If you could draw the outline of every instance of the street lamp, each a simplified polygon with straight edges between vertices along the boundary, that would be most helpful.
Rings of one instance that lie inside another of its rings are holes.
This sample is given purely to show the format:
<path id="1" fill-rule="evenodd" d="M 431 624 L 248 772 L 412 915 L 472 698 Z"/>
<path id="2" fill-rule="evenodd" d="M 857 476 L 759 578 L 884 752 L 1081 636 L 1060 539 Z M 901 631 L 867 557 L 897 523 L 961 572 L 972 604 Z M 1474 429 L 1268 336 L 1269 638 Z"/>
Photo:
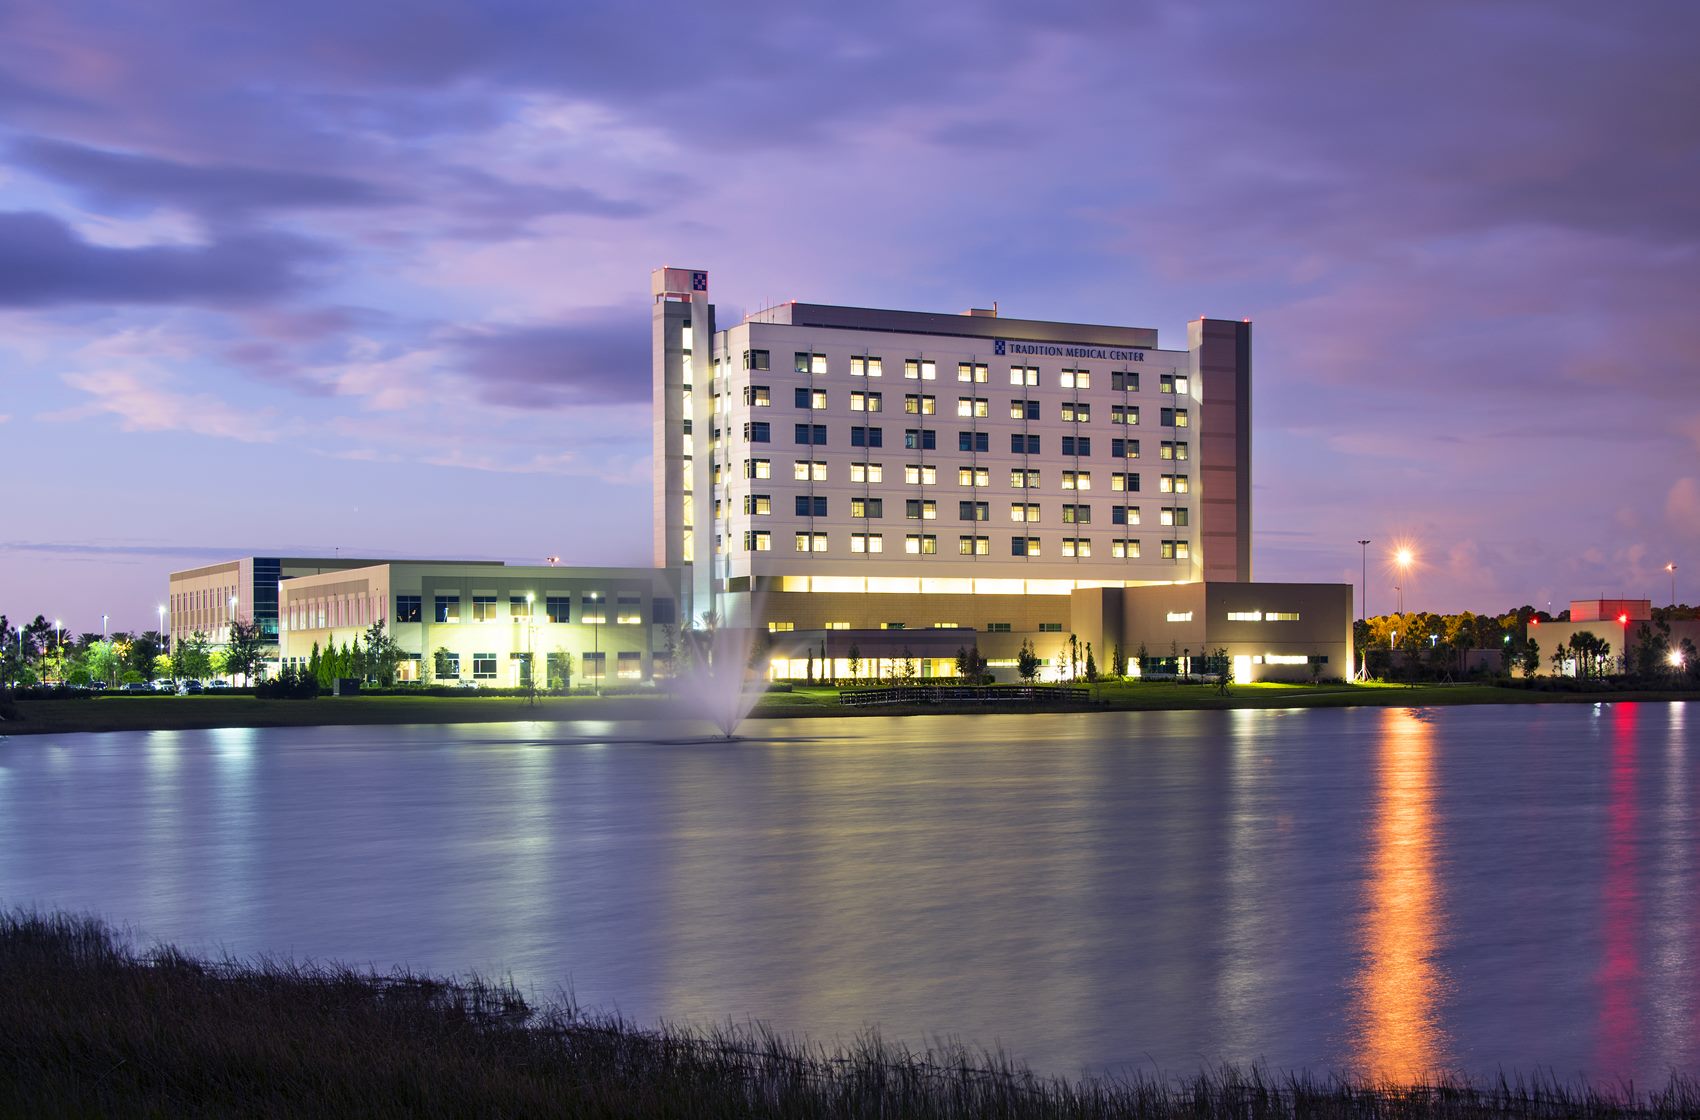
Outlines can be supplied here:
<path id="1" fill-rule="evenodd" d="M 103 627 L 102 634 L 103 643 L 107 638 L 108 634 L 108 627 L 109 615 L 104 613 L 102 614 L 102 623 Z"/>
<path id="2" fill-rule="evenodd" d="M 1664 566 L 1666 571 L 1670 574 L 1671 580 L 1671 604 L 1673 611 L 1676 605 L 1675 584 L 1675 574 L 1677 566 L 1673 561 Z"/>
<path id="3" fill-rule="evenodd" d="M 599 648 L 599 628 L 602 616 L 599 604 L 600 596 L 598 592 L 591 592 L 590 598 L 593 604 L 592 620 L 593 624 L 593 660 L 597 675 L 593 679 L 593 696 L 599 696 L 599 688 L 602 677 L 602 667 Z"/>
<path id="4" fill-rule="evenodd" d="M 1367 545 L 1373 542 L 1369 539 L 1359 539 L 1361 554 L 1360 591 L 1360 618 L 1365 624 L 1365 647 L 1362 651 L 1362 665 L 1361 676 L 1367 680 L 1367 656 L 1368 638 L 1367 615 Z"/>
<path id="5" fill-rule="evenodd" d="M 536 668 L 533 663 L 533 637 L 535 592 L 528 592 L 526 596 L 527 607 L 526 630 L 526 652 L 527 688 L 535 688 L 536 676 Z"/>
<path id="6" fill-rule="evenodd" d="M 157 605 L 158 627 L 156 631 L 163 642 L 165 637 L 164 623 L 166 609 L 164 604 Z"/>
<path id="7" fill-rule="evenodd" d="M 1397 596 L 1397 612 L 1402 621 L 1403 611 L 1403 597 L 1402 595 L 1403 589 L 1402 585 L 1395 585 L 1393 588 Z"/>

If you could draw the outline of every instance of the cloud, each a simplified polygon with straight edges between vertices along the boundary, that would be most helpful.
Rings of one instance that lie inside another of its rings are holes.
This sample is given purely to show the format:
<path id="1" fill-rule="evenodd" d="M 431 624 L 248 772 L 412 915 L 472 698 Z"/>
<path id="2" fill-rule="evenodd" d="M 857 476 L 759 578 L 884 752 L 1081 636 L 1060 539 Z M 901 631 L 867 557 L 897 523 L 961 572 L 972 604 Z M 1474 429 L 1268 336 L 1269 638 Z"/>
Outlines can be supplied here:
<path id="1" fill-rule="evenodd" d="M 62 375 L 65 383 L 95 398 L 78 407 L 42 417 L 49 420 L 71 420 L 104 413 L 117 417 L 123 430 L 156 432 L 179 431 L 252 443 L 272 442 L 278 436 L 267 413 L 257 413 L 231 406 L 207 393 L 177 393 L 160 386 L 158 370 L 149 371 L 149 377 L 132 368 L 108 368 Z"/>
<path id="2" fill-rule="evenodd" d="M 226 219 L 266 210 L 368 207 L 392 204 L 400 200 L 391 192 L 355 178 L 312 171 L 265 168 L 220 163 L 199 165 L 153 156 L 40 138 L 27 138 L 13 144 L 11 155 L 16 164 L 69 186 L 94 204 L 123 211 L 168 206 Z"/>
<path id="3" fill-rule="evenodd" d="M 77 239 L 63 222 L 43 212 L 0 212 L 0 307 L 45 307 L 78 304 L 173 304 L 239 305 L 276 298 L 296 291 L 306 284 L 305 267 L 326 257 L 324 248 L 295 236 L 272 233 L 236 234 L 204 246 L 98 247 Z"/>
<path id="4" fill-rule="evenodd" d="M 1700 537 L 1700 480 L 1692 476 L 1686 476 L 1673 483 L 1667 495 L 1665 506 L 1666 516 L 1673 530 L 1687 537 Z"/>
<path id="5" fill-rule="evenodd" d="M 461 372 L 476 383 L 481 400 L 515 408 L 560 407 L 581 403 L 648 403 L 652 391 L 650 369 L 650 321 L 643 308 L 618 307 L 587 309 L 559 322 L 463 329 L 453 332 L 446 341 L 458 357 Z"/>

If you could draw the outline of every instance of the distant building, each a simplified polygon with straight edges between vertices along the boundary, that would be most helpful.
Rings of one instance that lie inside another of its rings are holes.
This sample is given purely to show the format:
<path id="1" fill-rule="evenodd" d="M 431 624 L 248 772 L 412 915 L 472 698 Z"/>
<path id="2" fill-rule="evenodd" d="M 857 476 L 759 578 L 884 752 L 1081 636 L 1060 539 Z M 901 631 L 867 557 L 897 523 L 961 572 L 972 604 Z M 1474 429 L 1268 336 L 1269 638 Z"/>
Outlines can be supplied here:
<path id="1" fill-rule="evenodd" d="M 1646 627 L 1650 635 L 1665 636 L 1673 653 L 1679 651 L 1681 641 L 1686 638 L 1700 648 L 1700 619 L 1668 622 L 1668 635 L 1653 621 L 1652 602 L 1644 599 L 1602 598 L 1570 601 L 1569 621 L 1545 622 L 1529 626 L 1528 635 L 1537 642 L 1541 660 L 1540 675 L 1576 675 L 1579 669 L 1575 658 L 1567 658 L 1555 668 L 1551 659 L 1560 647 L 1572 648 L 1576 635 L 1587 632 L 1611 645 L 1607 659 L 1612 673 L 1624 668 L 1624 656 L 1639 647 L 1641 628 Z"/>

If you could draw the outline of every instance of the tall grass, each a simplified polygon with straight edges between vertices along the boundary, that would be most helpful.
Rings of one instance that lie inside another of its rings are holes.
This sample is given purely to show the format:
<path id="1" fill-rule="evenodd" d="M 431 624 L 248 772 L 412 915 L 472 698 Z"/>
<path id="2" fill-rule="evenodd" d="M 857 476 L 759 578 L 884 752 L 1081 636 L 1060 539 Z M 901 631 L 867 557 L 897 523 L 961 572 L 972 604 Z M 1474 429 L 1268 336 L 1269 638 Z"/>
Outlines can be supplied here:
<path id="1" fill-rule="evenodd" d="M 17 911 L 0 915 L 0 1116 L 329 1116 L 967 1118 L 1171 1118 L 1253 1120 L 1268 1118 L 1679 1117 L 1700 1114 L 1700 1083 L 1681 1079 L 1650 1095 L 1508 1080 L 1482 1087 L 1459 1083 L 1406 1088 L 1227 1068 L 1178 1082 L 1144 1078 L 1068 1081 L 1039 1077 L 1001 1055 L 950 1047 L 920 1052 L 868 1037 L 837 1051 L 756 1028 L 642 1030 L 614 1017 L 584 1014 L 568 1002 L 532 1007 L 511 985 L 370 972 L 273 960 L 197 960 L 168 946 L 136 951 L 129 938 L 90 918 Z"/>

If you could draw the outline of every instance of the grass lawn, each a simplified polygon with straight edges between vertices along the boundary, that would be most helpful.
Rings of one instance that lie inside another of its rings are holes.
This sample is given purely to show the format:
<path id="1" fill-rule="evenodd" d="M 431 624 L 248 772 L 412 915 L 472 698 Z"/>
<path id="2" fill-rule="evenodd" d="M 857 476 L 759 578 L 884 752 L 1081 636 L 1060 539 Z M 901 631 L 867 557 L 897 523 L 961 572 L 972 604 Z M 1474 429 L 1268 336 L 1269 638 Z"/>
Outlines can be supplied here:
<path id="1" fill-rule="evenodd" d="M 311 700 L 261 700 L 247 695 L 139 696 L 108 695 L 97 698 L 15 701 L 16 717 L 0 723 L 0 735 L 126 730 L 165 730 L 243 727 L 646 719 L 677 718 L 665 694 L 646 695 L 542 697 L 534 704 L 519 696 L 372 696 L 322 697 Z M 757 718 L 808 718 L 1004 712 L 1035 714 L 1057 711 L 1133 711 L 1539 703 L 1700 700 L 1700 691 L 1660 691 L 1542 692 L 1474 684 L 1404 686 L 1377 683 L 1317 685 L 1264 683 L 1232 686 L 1227 696 L 1210 684 L 1113 682 L 1090 686 L 1094 697 L 1085 704 L 1039 708 L 1024 704 L 925 704 L 856 708 L 841 706 L 836 688 L 804 687 L 762 696 L 753 714 Z"/>

